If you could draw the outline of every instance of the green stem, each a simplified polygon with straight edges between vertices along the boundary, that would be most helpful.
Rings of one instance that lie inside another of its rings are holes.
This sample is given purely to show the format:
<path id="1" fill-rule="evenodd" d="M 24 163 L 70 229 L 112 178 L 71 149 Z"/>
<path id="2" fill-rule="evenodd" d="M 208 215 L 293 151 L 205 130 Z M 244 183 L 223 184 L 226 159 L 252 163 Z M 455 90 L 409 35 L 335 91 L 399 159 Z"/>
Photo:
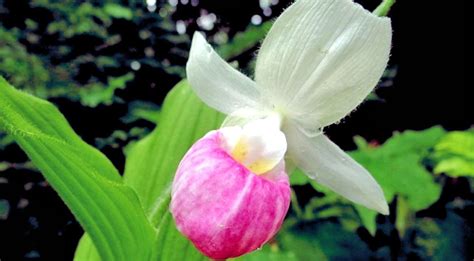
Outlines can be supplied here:
<path id="1" fill-rule="evenodd" d="M 303 217 L 303 212 L 301 208 L 298 203 L 296 195 L 293 189 L 291 189 L 291 205 L 293 209 L 295 212 L 296 216 L 300 219 L 304 218 Z"/>
<path id="2" fill-rule="evenodd" d="M 383 0 L 383 2 L 373 11 L 373 15 L 374 14 L 381 17 L 383 16 L 387 16 L 388 13 L 393 5 L 396 1 L 397 0 Z"/>

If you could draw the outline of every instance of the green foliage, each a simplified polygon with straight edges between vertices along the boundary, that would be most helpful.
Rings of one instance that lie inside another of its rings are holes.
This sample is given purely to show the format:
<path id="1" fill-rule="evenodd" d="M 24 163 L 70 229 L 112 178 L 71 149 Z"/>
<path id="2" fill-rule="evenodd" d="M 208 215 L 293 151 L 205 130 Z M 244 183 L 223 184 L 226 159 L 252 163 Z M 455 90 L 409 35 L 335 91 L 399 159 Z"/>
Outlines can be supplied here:
<path id="1" fill-rule="evenodd" d="M 358 151 L 351 153 L 351 156 L 369 170 L 369 171 L 382 187 L 387 200 L 391 202 L 396 195 L 406 200 L 408 207 L 413 211 L 418 211 L 427 208 L 439 198 L 441 191 L 441 186 L 435 182 L 434 178 L 426 169 L 422 163 L 423 159 L 428 155 L 428 149 L 434 147 L 439 140 L 446 132 L 437 126 L 427 130 L 418 132 L 414 131 L 407 131 L 401 134 L 395 135 L 384 144 L 378 147 L 372 148 L 368 146 L 360 147 Z M 363 222 L 373 234 L 375 225 L 375 212 L 360 207 L 356 207 L 361 217 Z"/>
<path id="2" fill-rule="evenodd" d="M 434 161 L 452 157 L 466 159 L 471 150 L 467 149 L 471 144 L 469 140 L 472 136 L 472 131 L 454 132 L 447 133 L 439 127 L 435 127 L 422 131 L 407 131 L 393 136 L 381 145 L 368 144 L 362 137 L 354 137 L 359 150 L 349 153 L 368 169 L 381 185 L 389 202 L 396 200 L 396 211 L 390 215 L 395 217 L 393 228 L 401 238 L 402 250 L 397 256 L 408 256 L 414 253 L 422 259 L 431 260 L 444 260 L 448 258 L 455 260 L 464 260 L 467 255 L 467 244 L 472 234 L 472 228 L 466 226 L 466 220 L 448 210 L 448 216 L 445 220 L 429 218 L 417 218 L 415 213 L 431 206 L 440 198 L 441 184 L 427 169 Z M 363 226 L 374 236 L 377 230 L 377 235 L 387 229 L 387 223 L 382 227 L 376 221 L 377 213 L 360 206 L 351 203 L 311 180 L 297 169 L 290 177 L 293 185 L 311 184 L 318 192 L 322 192 L 325 196 L 314 196 L 301 206 L 295 198 L 292 202 L 293 214 L 284 222 L 289 226 L 299 226 L 307 224 L 321 224 L 335 219 L 339 222 L 338 229 L 349 231 L 355 231 L 358 227 Z M 353 249 L 339 249 L 335 246 L 320 246 L 310 255 L 311 250 L 305 248 L 305 243 L 312 240 L 326 242 L 317 234 L 311 233 L 312 239 L 305 238 L 305 230 L 295 233 L 289 233 L 294 237 L 291 242 L 297 242 L 291 247 L 285 249 L 283 237 L 288 237 L 286 229 L 282 230 L 277 238 L 280 248 L 289 251 L 300 250 L 295 252 L 300 260 L 308 260 L 309 256 L 324 259 L 347 259 L 343 257 L 324 256 L 326 251 L 337 249 L 337 254 L 352 253 L 355 257 L 349 258 L 365 260 L 381 254 L 388 249 L 381 248 L 376 252 L 366 249 L 357 254 L 358 245 Z M 353 244 L 361 239 L 356 238 L 346 239 L 341 240 L 345 246 Z M 342 232 L 332 232 L 331 235 L 338 235 Z M 351 204 L 355 212 L 348 208 Z"/>
<path id="3" fill-rule="evenodd" d="M 3 133 L 0 132 L 0 150 L 4 149 L 7 146 L 14 142 L 14 140 L 12 136 L 7 134 Z"/>
<path id="4" fill-rule="evenodd" d="M 274 22 L 266 22 L 259 26 L 250 25 L 246 30 L 240 33 L 236 34 L 234 38 L 228 43 L 217 48 L 217 52 L 221 55 L 220 56 L 227 60 L 234 58 L 242 53 L 251 49 L 259 44 L 264 38 L 266 34 L 270 29 L 273 23 Z"/>
<path id="5" fill-rule="evenodd" d="M 104 11 L 109 15 L 114 18 L 129 20 L 131 20 L 133 16 L 133 13 L 131 9 L 118 4 L 112 3 L 106 3 L 104 7 Z"/>
<path id="6" fill-rule="evenodd" d="M 94 107 L 100 104 L 111 105 L 117 98 L 113 95 L 117 89 L 125 89 L 127 82 L 133 80 L 134 76 L 131 72 L 127 74 L 119 77 L 109 77 L 108 83 L 104 88 L 104 85 L 94 83 L 87 87 L 89 88 L 83 88 L 79 90 L 79 95 L 81 103 L 85 106 Z"/>
<path id="7" fill-rule="evenodd" d="M 101 105 L 112 105 L 123 100 L 111 94 L 120 87 L 113 83 L 127 78 L 127 86 L 144 89 L 150 87 L 156 93 L 163 94 L 163 87 L 154 89 L 158 79 L 149 79 L 144 83 L 140 80 L 140 86 L 136 86 L 135 71 L 129 67 L 132 62 L 139 62 L 142 68 L 150 67 L 154 75 L 166 75 L 164 90 L 184 76 L 184 66 L 189 46 L 189 37 L 185 35 L 178 35 L 170 16 L 155 12 L 144 11 L 145 1 L 134 1 L 124 4 L 114 1 L 72 1 L 37 0 L 26 3 L 22 7 L 29 11 L 22 12 L 20 16 L 24 19 L 24 26 L 13 27 L 9 24 L 0 23 L 0 74 L 18 88 L 42 98 L 64 98 L 80 102 L 83 106 L 94 107 Z M 6 14 L 2 13 L 6 21 L 16 17 L 6 9 Z M 129 93 L 125 98 L 131 100 L 138 99 Z M 165 5 L 161 10 L 168 10 L 170 6 Z M 125 30 L 117 30 L 121 28 L 128 28 Z"/>
<path id="8" fill-rule="evenodd" d="M 466 225 L 464 220 L 456 214 L 449 212 L 446 218 L 442 220 L 438 219 L 431 219 L 427 218 L 421 219 L 416 222 L 417 230 L 413 232 L 417 234 L 415 241 L 415 249 L 420 253 L 423 260 L 464 260 L 468 257 L 466 241 L 467 242 L 474 239 L 472 235 L 474 231 Z"/>
<path id="9" fill-rule="evenodd" d="M 8 134 L 0 133 L 0 149 L 4 149 L 16 140 L 22 147 L 71 209 L 87 233 L 81 240 L 76 252 L 75 260 L 192 260 L 206 260 L 177 230 L 168 209 L 170 197 L 169 190 L 177 165 L 191 144 L 209 130 L 219 126 L 223 116 L 205 106 L 191 91 L 187 83 L 181 82 L 169 93 L 162 108 L 154 104 L 163 97 L 129 97 L 131 92 L 150 93 L 139 88 L 149 84 L 153 90 L 167 91 L 171 85 L 183 76 L 190 37 L 177 34 L 170 16 L 174 10 L 170 5 L 161 6 L 158 12 L 146 12 L 143 1 L 129 1 L 125 4 L 112 1 L 96 2 L 37 0 L 27 4 L 36 11 L 47 13 L 55 19 L 47 20 L 27 17 L 22 28 L 7 28 L 0 20 L 0 74 L 22 90 L 43 98 L 63 97 L 87 107 L 129 106 L 121 121 L 127 128 L 110 130 L 105 138 L 96 138 L 96 147 L 122 149 L 123 144 L 127 158 L 123 180 L 105 157 L 77 137 L 57 110 L 50 104 L 14 90 L 1 80 L 0 87 L 0 125 Z M 312 195 L 293 193 L 292 208 L 279 234 L 261 249 L 235 260 L 311 260 L 384 259 L 389 256 L 387 244 L 402 245 L 400 252 L 390 254 L 403 258 L 415 256 L 425 260 L 463 260 L 466 256 L 466 235 L 473 234 L 466 225 L 466 221 L 451 210 L 457 205 L 449 203 L 446 219 L 419 217 L 420 211 L 432 206 L 438 199 L 444 181 L 463 176 L 472 184 L 474 165 L 473 131 L 445 133 L 440 127 L 422 131 L 408 131 L 395 135 L 379 146 L 368 144 L 362 137 L 354 137 L 359 149 L 350 154 L 369 170 L 381 185 L 393 210 L 390 219 L 351 203 L 311 180 L 298 170 L 290 176 L 292 185 L 313 187 L 316 192 Z M 238 60 L 242 54 L 254 52 L 271 26 L 271 21 L 258 26 L 251 25 L 228 41 L 225 29 L 212 37 L 217 42 L 226 43 L 216 48 L 225 59 Z M 130 69 L 131 62 L 139 62 L 142 68 L 158 76 L 156 82 L 143 81 L 144 75 Z M 401 242 L 380 243 L 382 247 L 369 241 L 397 233 Z M 29 162 L 16 164 L 0 161 L 0 171 L 13 168 L 33 168 Z M 8 202 L 0 200 L 0 220 L 9 214 Z M 385 1 L 374 13 L 386 14 L 392 1 Z M 386 71 L 384 76 L 389 83 L 397 72 L 395 67 Z M 358 237 L 364 226 L 372 236 Z M 159 124 L 149 136 L 149 124 Z M 428 171 L 432 168 L 435 174 L 446 174 L 438 178 Z M 468 200 L 456 198 L 464 204 L 470 204 Z M 127 97 L 119 97 L 123 92 L 126 87 Z M 128 30 L 117 29 L 117 24 Z M 41 46 L 47 41 L 47 49 Z"/>
<path id="10" fill-rule="evenodd" d="M 114 10 L 114 6 L 108 5 L 103 9 L 95 7 L 95 6 L 88 2 L 77 4 L 66 5 L 60 2 L 55 3 L 45 0 L 35 2 L 35 6 L 47 8 L 54 12 L 54 13 L 61 18 L 49 24 L 46 31 L 51 34 L 59 33 L 63 33 L 65 37 L 69 38 L 73 36 L 85 33 L 92 34 L 102 37 L 107 37 L 107 31 L 105 26 L 110 26 L 112 21 L 111 14 L 120 13 L 120 11 Z"/>
<path id="11" fill-rule="evenodd" d="M 2 75 L 9 78 L 12 84 L 19 86 L 28 86 L 23 89 L 36 94 L 43 92 L 49 79 L 49 74 L 40 58 L 27 52 L 25 46 L 17 41 L 18 34 L 19 34 L 17 30 L 7 31 L 0 27 L 0 76 Z"/>
<path id="12" fill-rule="evenodd" d="M 153 123 L 159 122 L 158 121 L 160 113 L 160 109 L 156 104 L 142 101 L 135 101 L 130 103 L 129 102 L 127 115 L 120 119 L 125 123 L 132 123 L 139 120 L 144 120 Z"/>
<path id="13" fill-rule="evenodd" d="M 8 201 L 4 200 L 0 200 L 0 220 L 5 219 L 8 217 L 9 211 L 9 205 Z M 1 168 L 2 163 L 0 161 L 0 172 L 2 167 Z"/>
<path id="14" fill-rule="evenodd" d="M 358 239 L 356 235 L 350 231 L 346 230 L 340 225 L 328 222 L 322 222 L 320 223 L 302 223 L 285 228 L 278 234 L 277 239 L 278 245 L 282 253 L 290 253 L 296 257 L 295 260 L 367 260 L 370 252 L 366 245 Z"/>
<path id="15" fill-rule="evenodd" d="M 181 159 L 192 144 L 210 130 L 218 128 L 223 120 L 223 115 L 209 108 L 195 95 L 186 82 L 180 82 L 168 95 L 163 106 L 158 127 L 146 138 L 137 144 L 132 149 L 128 155 L 124 179 L 126 183 L 135 188 L 141 200 L 151 219 L 152 224 L 158 228 L 158 237 L 161 244 L 158 248 L 159 255 L 157 260 L 197 260 L 203 258 L 176 229 L 173 221 L 168 211 L 169 189 L 177 167 Z"/>
<path id="16" fill-rule="evenodd" d="M 259 249 L 251 253 L 241 257 L 240 258 L 230 259 L 228 260 L 235 260 L 256 261 L 264 261 L 262 260 L 269 261 L 296 261 L 301 259 L 298 259 L 295 253 L 281 250 L 276 244 L 269 243 L 262 247 L 262 249 Z"/>
<path id="17" fill-rule="evenodd" d="M 468 131 L 454 131 L 445 136 L 434 148 L 434 153 L 433 158 L 436 162 L 434 172 L 437 174 L 443 173 L 449 176 L 454 177 L 467 176 L 474 177 L 474 130 Z"/>
<path id="18" fill-rule="evenodd" d="M 85 230 L 89 233 L 103 260 L 147 260 L 155 246 L 153 240 L 155 231 L 150 225 L 141 207 L 137 196 L 133 189 L 123 183 L 121 177 L 110 161 L 98 151 L 85 143 L 76 135 L 60 112 L 51 104 L 15 89 L 0 77 L 0 128 L 8 132 L 16 141 L 55 189 L 74 214 Z"/>
<path id="19" fill-rule="evenodd" d="M 170 188 L 176 169 L 181 159 L 192 144 L 210 130 L 218 128 L 223 119 L 223 115 L 207 107 L 192 91 L 187 83 L 183 81 L 175 86 L 165 100 L 158 127 L 148 136 L 131 147 L 128 151 L 124 179 L 125 183 L 135 189 L 145 210 L 152 223 L 158 230 L 158 240 L 160 244 L 156 246 L 156 260 L 200 260 L 204 258 L 177 230 L 168 209 Z M 84 237 L 76 252 L 76 261 L 82 256 L 96 255 L 87 252 L 93 251 L 90 245 L 90 241 Z"/>
<path id="20" fill-rule="evenodd" d="M 397 213 L 400 213 L 397 220 L 399 229 L 406 228 L 406 222 L 414 212 L 425 209 L 434 203 L 440 197 L 441 187 L 422 163 L 429 154 L 429 149 L 434 147 L 441 138 L 445 135 L 445 131 L 439 127 L 434 127 L 423 131 L 407 131 L 393 136 L 382 145 L 374 147 L 370 146 L 362 137 L 354 137 L 359 150 L 351 152 L 350 155 L 367 169 L 382 187 L 387 201 L 391 203 L 396 195 L 399 199 Z M 341 206 L 349 203 L 326 188 L 309 179 L 298 170 L 290 176 L 292 184 L 300 184 L 310 183 L 316 190 L 325 193 L 324 201 L 319 198 L 315 200 L 322 202 L 328 206 Z M 377 213 L 358 205 L 354 205 L 361 223 L 374 235 L 377 227 L 376 220 Z M 336 217 L 341 217 L 344 211 L 325 209 L 326 213 L 330 213 Z M 309 206 L 306 213 L 311 213 L 319 209 Z M 316 214 L 307 214 L 306 219 L 316 219 Z"/>

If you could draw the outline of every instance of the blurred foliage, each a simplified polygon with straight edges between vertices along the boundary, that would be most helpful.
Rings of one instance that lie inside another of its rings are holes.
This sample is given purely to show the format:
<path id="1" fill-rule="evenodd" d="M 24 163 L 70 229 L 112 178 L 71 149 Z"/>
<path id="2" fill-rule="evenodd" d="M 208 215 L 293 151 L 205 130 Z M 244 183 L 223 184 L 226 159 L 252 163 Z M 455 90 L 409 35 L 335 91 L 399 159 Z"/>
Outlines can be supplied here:
<path id="1" fill-rule="evenodd" d="M 434 203 L 439 198 L 441 191 L 441 185 L 435 182 L 433 177 L 425 168 L 422 163 L 423 158 L 427 155 L 428 149 L 432 148 L 445 132 L 440 127 L 435 127 L 421 132 L 407 131 L 402 134 L 396 134 L 385 143 L 372 149 L 361 137 L 357 138 L 358 150 L 350 155 L 369 170 L 369 171 L 383 188 L 385 196 L 388 202 L 392 202 L 395 196 L 406 204 L 405 206 L 411 211 L 417 211 L 425 209 Z M 362 207 L 356 207 L 365 226 L 374 234 L 376 213 Z M 403 225 L 398 228 L 403 230 Z M 419 189 L 423 186 L 423 190 Z"/>
<path id="2" fill-rule="evenodd" d="M 137 142 L 148 135 L 156 123 L 162 124 L 161 103 L 170 88 L 185 76 L 185 67 L 190 41 L 189 33 L 199 28 L 194 18 L 176 16 L 176 7 L 163 0 L 150 6 L 144 1 L 75 1 L 35 0 L 19 4 L 14 0 L 0 2 L 0 72 L 12 85 L 43 98 L 77 105 L 72 111 L 93 109 L 93 113 L 103 110 L 105 115 L 113 110 L 119 116 L 102 137 L 93 136 L 90 140 L 102 151 L 119 154 L 118 158 L 124 160 L 123 150 L 133 155 L 134 148 L 150 142 L 149 137 Z M 469 223 L 474 205 L 474 153 L 474 131 L 446 131 L 438 126 L 427 130 L 396 133 L 382 144 L 354 136 L 357 149 L 350 154 L 369 170 L 381 185 L 390 204 L 391 215 L 386 217 L 360 206 L 351 203 L 313 181 L 297 170 L 290 176 L 294 189 L 291 209 L 280 233 L 268 244 L 258 251 L 237 260 L 365 260 L 370 259 L 463 260 L 471 257 L 467 250 L 474 234 Z M 248 25 L 244 31 L 233 31 L 223 23 L 211 30 L 203 29 L 220 54 L 246 72 L 251 73 L 254 66 L 253 55 L 272 23 L 270 17 L 260 25 Z M 35 168 L 20 156 L 12 163 L 16 150 L 11 136 L 0 133 L 0 157 L 0 173 Z M 392 87 L 398 68 L 395 64 L 387 69 L 378 88 Z M 0 220 L 7 218 L 17 207 L 0 198 Z M 178 34 L 175 23 L 178 18 L 186 25 L 187 34 Z M 467 184 L 465 192 L 451 191 L 453 184 Z M 10 185 L 7 180 L 0 176 L 0 185 Z M 373 93 L 368 100 L 381 100 Z M 169 116 L 164 123 L 173 124 Z M 167 225 L 174 225 L 168 220 L 163 220 Z"/>
<path id="3" fill-rule="evenodd" d="M 309 260 L 306 255 L 311 252 L 323 260 L 346 259 L 342 256 L 335 256 L 332 251 L 338 246 L 324 247 L 314 243 L 306 247 L 304 242 L 309 242 L 304 233 L 314 227 L 338 224 L 337 228 L 341 230 L 332 232 L 332 242 L 346 245 L 349 249 L 337 251 L 336 254 L 351 253 L 356 260 L 365 260 L 369 258 L 380 258 L 390 254 L 406 258 L 417 256 L 423 259 L 443 260 L 450 255 L 455 260 L 462 260 L 467 256 L 468 242 L 472 242 L 473 230 L 468 225 L 467 217 L 455 213 L 472 206 L 474 202 L 470 199 L 456 198 L 456 202 L 443 206 L 447 212 L 447 217 L 441 218 L 422 217 L 420 213 L 425 212 L 439 204 L 443 185 L 448 180 L 437 177 L 430 171 L 433 164 L 438 168 L 447 159 L 454 162 L 463 161 L 472 165 L 473 161 L 469 157 L 469 141 L 460 146 L 459 141 L 472 136 L 472 130 L 447 132 L 438 126 L 422 131 L 407 131 L 395 134 L 383 144 L 369 143 L 361 137 L 354 137 L 358 148 L 349 154 L 368 169 L 382 187 L 390 206 L 392 220 L 364 207 L 353 204 L 313 181 L 297 170 L 290 176 L 296 192 L 292 201 L 292 210 L 285 223 L 287 227 L 277 237 L 280 248 L 295 253 L 302 260 Z M 397 235 L 400 252 L 393 253 L 393 250 L 387 249 L 387 243 L 377 243 L 373 240 L 389 239 L 393 232 Z M 307 195 L 298 193 L 298 189 L 306 184 L 311 185 L 314 195 L 308 199 Z M 363 239 L 374 249 L 366 250 L 353 243 Z M 302 240 L 293 247 L 286 245 L 287 232 L 293 235 L 293 242 Z M 353 236 L 355 232 L 363 237 L 356 239 L 339 238 L 339 235 L 344 235 L 344 230 Z M 315 242 L 325 237 L 314 232 L 310 234 Z M 301 228 L 303 232 L 290 233 Z M 367 232 L 360 230 L 362 225 Z M 457 244 L 449 245 L 454 240 Z"/>
<path id="4" fill-rule="evenodd" d="M 184 65 L 189 44 L 189 37 L 177 34 L 170 16 L 166 14 L 174 10 L 166 4 L 161 10 L 161 14 L 156 12 L 148 12 L 144 10 L 145 3 L 140 1 L 130 2 L 128 6 L 110 2 L 104 4 L 71 0 L 63 1 L 35 0 L 30 2 L 23 10 L 16 10 L 15 2 L 5 3 L 6 8 L 12 8 L 11 12 L 0 13 L 0 72 L 11 84 L 43 98 L 62 97 L 81 102 L 84 106 L 95 107 L 102 104 L 109 105 L 114 102 L 122 102 L 121 97 L 113 97 L 114 90 L 127 88 L 129 81 L 132 86 L 137 84 L 134 80 L 136 74 L 143 70 L 154 70 L 156 76 L 165 75 L 168 81 L 174 75 L 176 83 L 184 74 Z M 19 23 L 14 11 L 26 14 L 27 18 Z M 126 100 L 147 97 L 131 91 L 131 93 L 142 97 L 126 96 Z M 146 85 L 158 85 L 158 79 L 149 79 Z M 160 99 L 164 97 L 154 97 Z"/>
<path id="5" fill-rule="evenodd" d="M 454 177 L 469 176 L 474 178 L 474 130 L 462 132 L 458 131 L 452 132 L 444 137 L 434 148 L 435 151 L 433 157 L 436 163 L 434 171 L 437 174 L 443 173 L 449 176 Z"/>
<path id="6" fill-rule="evenodd" d="M 9 204 L 7 200 L 0 200 L 0 220 L 2 219 L 6 219 L 8 216 L 9 208 Z M 0 170 L 2 170 L 2 164 L 5 164 L 0 162 Z"/>
<path id="7" fill-rule="evenodd" d="M 247 51 L 252 50 L 256 46 L 262 41 L 263 37 L 270 29 L 273 23 L 272 21 L 268 21 L 258 26 L 251 25 L 243 32 L 237 33 L 232 40 L 216 49 L 220 56 L 227 60 L 235 59 L 239 55 Z"/>

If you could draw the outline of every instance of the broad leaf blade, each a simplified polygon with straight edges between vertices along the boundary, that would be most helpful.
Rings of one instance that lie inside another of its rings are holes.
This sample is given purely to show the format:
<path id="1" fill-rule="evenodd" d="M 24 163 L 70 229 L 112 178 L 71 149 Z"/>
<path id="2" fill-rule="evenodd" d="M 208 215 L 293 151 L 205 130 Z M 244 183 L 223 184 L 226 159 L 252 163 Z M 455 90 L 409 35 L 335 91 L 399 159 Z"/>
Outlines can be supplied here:
<path id="1" fill-rule="evenodd" d="M 165 99 L 158 126 L 152 133 L 134 145 L 127 155 L 124 179 L 125 183 L 129 185 L 135 189 L 152 223 L 159 230 L 154 260 L 201 260 L 206 259 L 194 247 L 191 242 L 186 239 L 176 230 L 174 222 L 168 210 L 168 206 L 170 198 L 170 187 L 177 167 L 181 159 L 192 144 L 210 130 L 218 128 L 223 120 L 223 115 L 208 107 L 196 96 L 186 82 L 182 81 L 175 86 Z M 75 256 L 94 256 L 93 249 L 85 236 L 81 241 Z"/>
<path id="2" fill-rule="evenodd" d="M 178 165 L 180 161 L 186 152 L 194 142 L 210 130 L 218 128 L 223 120 L 223 115 L 205 105 L 192 91 L 187 83 L 183 81 L 176 85 L 165 100 L 158 127 L 147 137 L 134 146 L 127 156 L 124 178 L 126 183 L 137 190 L 137 193 L 146 210 L 151 211 L 156 201 L 168 187 L 171 183 Z"/>
<path id="3" fill-rule="evenodd" d="M 165 100 L 158 127 L 146 138 L 138 143 L 129 153 L 127 159 L 124 178 L 126 183 L 135 188 L 151 219 L 152 224 L 159 229 L 156 260 L 199 260 L 205 258 L 176 230 L 174 222 L 168 210 L 170 186 L 179 162 L 192 144 L 210 130 L 218 128 L 223 120 L 223 115 L 208 107 L 194 94 L 187 82 L 183 81 L 174 87 Z"/>
<path id="4" fill-rule="evenodd" d="M 109 160 L 97 150 L 84 142 L 74 132 L 60 112 L 50 103 L 16 90 L 0 77 L 0 128 L 8 132 L 27 154 L 68 206 L 85 230 L 89 233 L 103 260 L 149 260 L 153 245 L 154 230 L 150 225 L 141 207 L 134 191 L 123 183 L 117 171 Z"/>

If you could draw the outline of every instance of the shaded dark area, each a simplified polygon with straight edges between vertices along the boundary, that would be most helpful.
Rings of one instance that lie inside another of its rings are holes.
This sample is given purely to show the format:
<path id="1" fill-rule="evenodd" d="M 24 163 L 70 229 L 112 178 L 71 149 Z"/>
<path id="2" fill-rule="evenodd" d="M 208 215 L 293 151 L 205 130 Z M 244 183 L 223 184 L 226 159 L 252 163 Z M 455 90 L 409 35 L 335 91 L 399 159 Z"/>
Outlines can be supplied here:
<path id="1" fill-rule="evenodd" d="M 158 1 L 155 11 L 150 12 L 144 1 L 123 1 L 123 5 L 140 12 L 132 18 L 92 19 L 96 26 L 103 25 L 106 31 L 91 29 L 65 37 L 64 33 L 48 27 L 52 21 L 61 21 L 63 14 L 31 1 L 0 0 L 0 24 L 5 32 L 18 31 L 18 42 L 25 46 L 26 52 L 49 58 L 45 68 L 57 67 L 64 71 L 55 72 L 56 78 L 32 83 L 56 90 L 58 94 L 44 97 L 56 104 L 75 130 L 87 143 L 97 145 L 123 173 L 125 161 L 123 146 L 146 135 L 155 125 L 150 121 L 139 117 L 131 123 L 122 120 L 130 111 L 130 104 L 135 101 L 159 106 L 170 89 L 185 76 L 184 68 L 193 31 L 202 30 L 197 21 L 203 14 L 215 14 L 217 20 L 207 34 L 213 43 L 218 44 L 217 37 L 223 31 L 229 40 L 248 27 L 253 16 L 257 14 L 265 21 L 274 19 L 291 1 L 281 0 L 271 7 L 271 14 L 265 17 L 258 1 L 231 1 L 203 0 L 194 5 L 188 1 L 171 8 L 168 2 Z M 383 143 L 395 132 L 407 130 L 422 130 L 438 124 L 448 130 L 465 130 L 471 127 L 473 122 L 467 111 L 464 72 L 464 12 L 464 2 L 399 0 L 389 15 L 392 19 L 394 35 L 390 68 L 397 71 L 395 77 L 386 77 L 376 91 L 378 98 L 365 103 L 341 123 L 327 128 L 327 135 L 345 150 L 356 149 L 352 137 L 359 135 L 374 143 Z M 4 219 L 0 216 L 0 260 L 71 260 L 78 241 L 83 232 L 67 208 L 41 175 L 26 163 L 28 157 L 14 144 L 0 147 L 0 160 L 14 164 L 4 171 L 0 168 L 0 200 L 5 200 L 9 206 L 8 218 Z M 394 229 L 395 220 L 379 217 L 377 223 L 382 227 L 373 238 L 364 227 L 357 230 L 357 234 L 375 254 L 374 258 L 390 257 L 395 261 L 400 255 L 410 259 L 419 259 L 418 249 L 402 249 L 400 237 Z M 472 186 L 466 178 L 453 179 L 442 177 L 444 185 L 440 199 L 428 209 L 418 212 L 416 216 L 461 222 L 445 208 L 460 198 L 470 202 L 474 201 Z M 95 106 L 86 106 L 78 93 L 88 85 L 99 83 L 102 89 L 110 86 L 109 77 L 119 77 L 131 72 L 134 78 L 125 82 L 126 88 L 116 90 L 113 101 L 100 103 Z M 295 187 L 300 203 L 305 206 L 312 197 L 321 197 L 320 193 L 307 185 Z M 249 64 L 258 48 L 254 47 L 236 58 L 242 68 Z M 468 222 L 474 220 L 472 204 L 460 210 L 455 213 Z M 0 74 L 27 90 L 36 86 L 27 86 L 11 72 L 4 72 L 0 67 Z M 472 224 L 464 224 L 467 246 L 473 244 Z M 358 1 L 369 10 L 374 10 L 379 0 Z M 180 35 L 175 24 L 183 20 L 187 31 Z M 300 225 L 308 231 L 317 230 L 314 223 Z M 114 136 L 116 129 L 127 133 L 126 137 Z M 474 256 L 473 249 L 466 249 L 468 258 Z M 103 5 L 102 1 L 93 1 L 94 7 Z M 72 85 L 65 83 L 70 77 L 76 82 Z M 5 40 L 0 33 L 0 49 Z M 109 57 L 100 62 L 97 57 Z M 32 19 L 36 26 L 27 25 Z M 161 16 L 160 10 L 169 10 Z M 408 235 L 416 231 L 406 231 Z"/>

